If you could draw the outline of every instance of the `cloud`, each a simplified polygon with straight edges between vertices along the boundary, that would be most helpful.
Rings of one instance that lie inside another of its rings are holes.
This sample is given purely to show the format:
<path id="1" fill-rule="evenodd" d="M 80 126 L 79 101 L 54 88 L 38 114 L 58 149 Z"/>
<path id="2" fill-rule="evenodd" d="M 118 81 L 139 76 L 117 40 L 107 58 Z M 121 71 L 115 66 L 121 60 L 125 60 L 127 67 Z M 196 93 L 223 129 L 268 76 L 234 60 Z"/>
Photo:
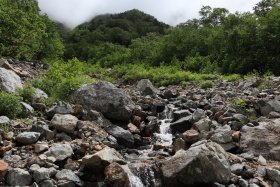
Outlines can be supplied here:
<path id="1" fill-rule="evenodd" d="M 229 0 L 39 0 L 39 5 L 43 13 L 47 13 L 50 17 L 69 26 L 70 27 L 74 27 L 90 19 L 95 16 L 100 14 L 113 13 L 118 13 L 135 8 L 145 12 L 154 16 L 159 20 L 171 25 L 175 25 L 179 23 L 184 22 L 189 19 L 193 18 L 198 17 L 198 12 L 203 5 L 209 5 L 212 7 L 221 7 L 229 9 L 231 12 L 240 11 L 248 11 L 252 10 L 252 7 L 260 0 L 233 0 L 235 1 Z"/>

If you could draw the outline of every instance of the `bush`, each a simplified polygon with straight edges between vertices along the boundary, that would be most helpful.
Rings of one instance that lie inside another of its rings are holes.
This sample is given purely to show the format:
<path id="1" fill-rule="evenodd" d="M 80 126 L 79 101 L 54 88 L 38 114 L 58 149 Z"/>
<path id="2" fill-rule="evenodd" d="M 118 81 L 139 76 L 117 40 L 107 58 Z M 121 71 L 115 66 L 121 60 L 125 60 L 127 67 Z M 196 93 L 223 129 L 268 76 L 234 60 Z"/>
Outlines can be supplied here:
<path id="1" fill-rule="evenodd" d="M 201 83 L 201 88 L 204 89 L 212 88 L 213 86 L 213 85 L 212 81 L 208 80 L 206 80 Z"/>
<path id="2" fill-rule="evenodd" d="M 20 97 L 14 94 L 5 92 L 0 92 L 0 114 L 6 116 L 10 118 L 14 118 L 20 115 L 22 111 L 22 107 L 20 103 L 21 102 Z"/>
<path id="3" fill-rule="evenodd" d="M 33 86 L 28 85 L 24 87 L 25 88 L 20 89 L 17 91 L 20 97 L 21 96 L 23 100 L 23 101 L 28 103 L 32 103 L 32 99 L 35 93 L 35 88 L 31 87 Z"/>
<path id="4" fill-rule="evenodd" d="M 75 59 L 72 60 L 67 61 L 69 62 L 59 61 L 55 61 L 50 63 L 50 67 L 47 72 L 37 79 L 33 81 L 33 86 L 39 88 L 43 90 L 50 96 L 50 100 L 54 101 L 54 100 L 58 99 L 67 100 L 71 100 L 70 95 L 83 84 L 89 83 L 94 81 L 90 77 L 85 74 L 85 64 Z"/>

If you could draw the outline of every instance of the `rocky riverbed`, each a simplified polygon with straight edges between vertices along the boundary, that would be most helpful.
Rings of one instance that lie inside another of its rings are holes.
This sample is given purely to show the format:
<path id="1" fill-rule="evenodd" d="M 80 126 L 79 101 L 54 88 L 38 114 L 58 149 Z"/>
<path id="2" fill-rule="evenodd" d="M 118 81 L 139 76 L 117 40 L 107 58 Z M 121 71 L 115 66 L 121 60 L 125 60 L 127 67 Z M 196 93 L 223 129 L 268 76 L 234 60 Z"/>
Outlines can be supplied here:
<path id="1" fill-rule="evenodd" d="M 16 186 L 69 187 L 80 186 L 101 187 L 110 186 L 115 187 L 200 186 L 257 187 L 280 186 L 280 101 L 279 93 L 280 77 L 272 77 L 265 81 L 254 77 L 247 80 L 232 82 L 218 80 L 213 82 L 213 87 L 208 89 L 200 89 L 196 83 L 189 82 L 187 89 L 179 86 L 172 86 L 156 88 L 148 79 L 142 80 L 134 85 L 115 85 L 102 81 L 97 81 L 92 84 L 82 86 L 73 94 L 74 102 L 70 103 L 58 101 L 51 107 L 46 107 L 40 100 L 48 96 L 41 90 L 37 90 L 32 103 L 23 103 L 25 110 L 30 113 L 30 120 L 11 120 L 4 116 L 0 117 L 0 127 L 9 126 L 8 130 L 0 129 L 0 186 Z M 13 91 L 22 85 L 23 76 L 28 78 L 27 74 L 3 65 L 0 71 L 1 80 L 0 85 L 2 90 Z M 40 117 L 33 111 L 41 111 L 44 115 Z"/>

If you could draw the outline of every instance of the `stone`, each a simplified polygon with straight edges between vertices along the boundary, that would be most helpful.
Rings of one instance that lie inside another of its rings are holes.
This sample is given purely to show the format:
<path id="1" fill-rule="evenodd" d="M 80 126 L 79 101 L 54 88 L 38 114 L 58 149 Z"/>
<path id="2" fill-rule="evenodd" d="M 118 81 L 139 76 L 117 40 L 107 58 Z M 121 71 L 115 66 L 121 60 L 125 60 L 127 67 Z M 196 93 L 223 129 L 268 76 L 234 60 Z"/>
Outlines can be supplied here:
<path id="1" fill-rule="evenodd" d="M 40 182 L 45 180 L 50 179 L 51 174 L 52 170 L 48 168 L 40 168 L 36 170 L 35 170 L 33 174 L 33 177 L 37 183 L 41 183 Z"/>
<path id="2" fill-rule="evenodd" d="M 60 172 L 59 170 L 55 176 L 55 177 L 57 180 L 61 180 L 70 181 L 74 183 L 78 186 L 82 186 L 82 182 L 78 176 L 72 171 L 67 169 L 63 169 Z"/>
<path id="3" fill-rule="evenodd" d="M 12 186 L 28 186 L 32 184 L 32 177 L 29 173 L 28 171 L 18 168 L 13 168 L 8 171 L 7 179 L 6 179 L 8 184 Z"/>
<path id="4" fill-rule="evenodd" d="M 42 90 L 37 88 L 35 88 L 35 92 L 33 96 L 32 97 L 33 101 L 36 102 L 40 102 L 45 100 L 48 99 L 48 95 Z"/>
<path id="5" fill-rule="evenodd" d="M 240 131 L 237 131 L 233 133 L 232 136 L 233 141 L 238 142 L 239 142 L 241 135 Z"/>
<path id="6" fill-rule="evenodd" d="M 148 95 L 156 95 L 158 93 L 160 92 L 153 86 L 153 85 L 149 79 L 144 79 L 140 80 L 137 84 L 137 88 L 141 93 L 141 94 L 145 96 Z"/>
<path id="7" fill-rule="evenodd" d="M 9 167 L 8 162 L 7 164 L 4 160 L 0 160 L 0 182 L 4 181 L 4 177 L 5 177 L 8 171 L 8 165 Z"/>
<path id="8" fill-rule="evenodd" d="M 144 128 L 144 132 L 145 136 L 149 137 L 153 136 L 154 133 L 158 133 L 160 132 L 160 128 L 159 124 L 157 120 L 153 120 L 149 122 Z"/>
<path id="9" fill-rule="evenodd" d="M 259 122 L 259 126 L 252 127 L 246 126 L 242 127 L 241 131 L 240 148 L 242 148 L 244 152 L 249 152 L 255 155 L 262 155 L 264 158 L 269 159 L 280 161 L 280 135 L 279 137 L 280 129 L 280 119 L 270 119 L 272 120 L 262 121 L 264 122 Z"/>
<path id="10" fill-rule="evenodd" d="M 10 123 L 10 119 L 8 117 L 4 116 L 0 116 L 0 124 L 9 124 Z"/>
<path id="11" fill-rule="evenodd" d="M 111 163 L 116 162 L 123 162 L 123 158 L 115 149 L 107 147 L 106 147 L 92 155 L 87 155 L 82 158 L 82 163 L 85 167 L 86 168 L 92 171 L 100 172 L 100 168 L 103 169 Z"/>
<path id="12" fill-rule="evenodd" d="M 20 103 L 22 106 L 23 111 L 22 111 L 24 115 L 28 116 L 33 114 L 34 112 L 34 108 L 27 103 L 23 102 L 20 102 Z"/>
<path id="13" fill-rule="evenodd" d="M 118 143 L 127 147 L 133 147 L 134 143 L 134 139 L 133 136 L 130 131 L 124 129 L 120 127 L 115 125 L 110 125 L 112 126 L 109 126 L 106 130 L 109 134 L 113 136 L 117 139 Z"/>
<path id="14" fill-rule="evenodd" d="M 46 111 L 46 115 L 48 119 L 54 118 L 52 117 L 56 114 L 63 114 L 61 115 L 68 114 L 73 114 L 74 112 L 74 110 L 70 104 L 66 102 L 60 101 L 57 102 L 50 108 Z"/>
<path id="15" fill-rule="evenodd" d="M 101 113 L 107 118 L 112 120 L 123 121 L 128 122 L 132 118 L 134 110 L 136 108 L 134 103 L 129 96 L 125 94 L 122 90 L 116 87 L 112 84 L 104 81 L 98 81 L 91 84 L 85 85 L 78 89 L 75 93 L 75 99 L 77 103 L 82 105 L 85 109 L 90 110 L 96 110 Z"/>
<path id="16" fill-rule="evenodd" d="M 17 89 L 23 88 L 23 86 L 20 78 L 17 74 L 10 70 L 5 69 L 1 67 L 0 68 L 0 90 L 10 92 L 16 92 Z"/>
<path id="17" fill-rule="evenodd" d="M 178 111 L 174 111 L 173 114 L 173 120 L 176 121 L 184 117 L 186 117 L 192 114 L 190 112 L 189 110 L 176 110 Z"/>
<path id="18" fill-rule="evenodd" d="M 185 149 L 185 142 L 182 138 L 178 138 L 174 140 L 176 141 L 173 142 L 173 148 L 174 152 L 176 152 L 182 149 Z"/>
<path id="19" fill-rule="evenodd" d="M 223 148 L 216 143 L 204 141 L 200 141 L 193 145 L 186 151 L 182 150 L 178 151 L 175 155 L 168 159 L 162 162 L 161 171 L 163 175 L 163 186 L 193 186 L 203 184 L 211 184 L 217 182 L 223 184 L 229 183 L 231 175 L 230 166 L 227 157 L 227 155 Z M 190 176 L 192 177 L 185 177 Z"/>
<path id="20" fill-rule="evenodd" d="M 266 160 L 263 156 L 259 155 L 258 159 L 258 163 L 265 166 L 267 164 Z"/>
<path id="21" fill-rule="evenodd" d="M 172 131 L 172 134 L 175 134 L 177 132 L 183 133 L 184 132 L 187 130 L 190 130 L 192 126 L 193 122 L 193 120 L 192 116 L 186 116 L 188 117 L 184 117 L 170 124 L 170 127 Z"/>
<path id="22" fill-rule="evenodd" d="M 194 123 L 193 126 L 194 129 L 200 132 L 206 132 L 210 131 L 211 120 L 209 118 L 206 118 L 202 119 Z"/>
<path id="23" fill-rule="evenodd" d="M 14 136 L 14 132 L 11 131 L 6 133 L 5 132 L 4 137 L 5 139 L 10 141 L 11 140 L 12 140 Z"/>
<path id="24" fill-rule="evenodd" d="M 40 183 L 40 187 L 56 187 L 56 186 L 53 181 L 54 180 L 44 180 L 44 181 Z"/>
<path id="25" fill-rule="evenodd" d="M 188 143 L 193 143 L 199 140 L 199 132 L 195 130 L 189 130 L 185 132 L 184 132 L 182 136 L 184 140 Z"/>
<path id="26" fill-rule="evenodd" d="M 49 150 L 44 153 L 45 155 L 49 157 L 51 156 L 55 158 L 57 162 L 58 161 L 61 161 L 66 159 L 67 158 L 71 157 L 73 155 L 73 151 L 71 145 L 69 143 L 63 144 L 57 143 L 53 145 L 52 146 Z"/>
<path id="27" fill-rule="evenodd" d="M 215 132 L 211 137 L 210 139 L 214 142 L 218 143 L 219 144 L 227 151 L 229 151 L 236 147 L 236 145 L 234 144 L 232 136 L 233 132 L 230 128 L 231 127 L 226 128 L 227 126 L 226 124 L 225 126 L 218 129 Z"/>
<path id="28" fill-rule="evenodd" d="M 233 116 L 233 120 L 235 120 L 242 123 L 243 124 L 245 124 L 249 122 L 249 120 L 245 115 L 241 114 L 234 114 Z"/>
<path id="29" fill-rule="evenodd" d="M 131 123 L 129 123 L 128 126 L 129 131 L 134 134 L 139 134 L 140 133 L 140 129 L 139 131 L 138 127 Z"/>
<path id="30" fill-rule="evenodd" d="M 237 174 L 235 175 L 242 176 L 244 178 L 252 178 L 254 174 L 254 173 L 251 168 L 243 163 L 239 163 L 231 165 L 230 170 L 231 168 L 232 173 Z"/>
<path id="31" fill-rule="evenodd" d="M 50 127 L 51 126 L 55 127 L 58 131 L 69 133 L 73 133 L 77 125 L 78 119 L 78 118 L 72 115 L 68 114 L 63 115 L 59 114 L 55 114 L 51 121 Z"/>
<path id="32" fill-rule="evenodd" d="M 196 122 L 204 118 L 206 118 L 206 112 L 205 111 L 201 109 L 197 109 L 197 111 L 196 109 L 192 115 L 193 121 L 194 122 Z"/>
<path id="33" fill-rule="evenodd" d="M 35 153 L 40 153 L 44 151 L 48 150 L 49 147 L 47 143 L 38 143 L 34 145 L 34 149 Z"/>
<path id="34" fill-rule="evenodd" d="M 16 141 L 23 144 L 32 144 L 37 142 L 40 136 L 40 133 L 36 132 L 23 132 L 19 134 L 16 137 Z"/>
<path id="35" fill-rule="evenodd" d="M 274 182 L 278 182 L 276 183 L 280 184 L 280 171 L 272 168 L 266 168 L 266 175 L 268 179 Z"/>

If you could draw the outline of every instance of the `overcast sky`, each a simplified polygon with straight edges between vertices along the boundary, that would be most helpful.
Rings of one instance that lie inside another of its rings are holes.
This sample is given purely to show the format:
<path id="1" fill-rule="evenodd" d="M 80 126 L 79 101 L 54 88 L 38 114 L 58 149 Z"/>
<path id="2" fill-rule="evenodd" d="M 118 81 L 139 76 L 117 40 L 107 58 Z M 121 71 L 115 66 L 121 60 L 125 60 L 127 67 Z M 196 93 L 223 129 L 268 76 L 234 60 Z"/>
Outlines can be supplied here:
<path id="1" fill-rule="evenodd" d="M 100 14 L 111 13 L 118 13 L 135 8 L 145 12 L 154 16 L 159 20 L 171 25 L 175 25 L 179 23 L 184 22 L 189 19 L 193 18 L 198 17 L 198 12 L 203 5 L 209 5 L 212 7 L 221 7 L 226 8 L 230 10 L 230 12 L 241 11 L 251 11 L 253 6 L 260 0 L 38 0 L 41 10 L 46 13 L 52 18 L 69 26 L 70 27 L 74 27 L 86 21 L 95 16 Z"/>

